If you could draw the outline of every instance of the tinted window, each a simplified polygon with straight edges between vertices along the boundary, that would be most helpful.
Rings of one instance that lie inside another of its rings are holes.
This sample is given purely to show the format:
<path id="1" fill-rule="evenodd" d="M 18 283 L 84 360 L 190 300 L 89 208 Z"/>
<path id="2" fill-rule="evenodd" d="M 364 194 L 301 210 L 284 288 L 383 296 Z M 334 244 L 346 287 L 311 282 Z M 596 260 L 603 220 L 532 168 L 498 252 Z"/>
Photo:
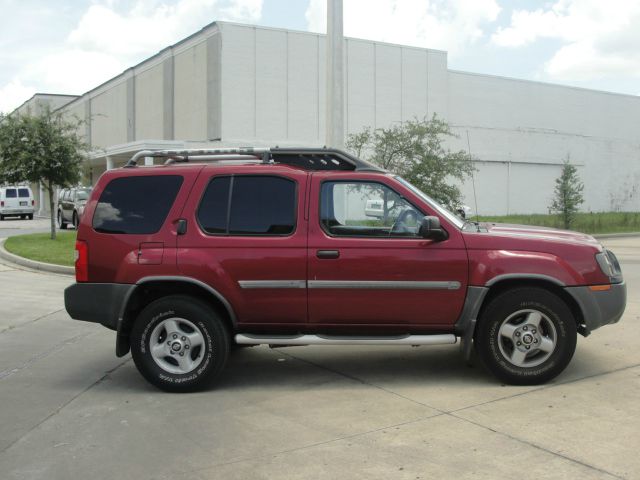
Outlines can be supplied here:
<path id="1" fill-rule="evenodd" d="M 18 191 L 18 196 L 22 198 L 26 198 L 30 197 L 30 194 L 28 189 L 26 188 L 19 188 Z"/>
<path id="2" fill-rule="evenodd" d="M 6 192 L 6 198 L 16 198 L 16 189 L 7 189 Z"/>
<path id="3" fill-rule="evenodd" d="M 158 232 L 164 222 L 175 199 L 183 180 L 181 176 L 147 176 L 143 177 L 125 177 L 112 180 L 106 187 L 101 195 L 93 217 L 93 227 L 96 231 L 104 233 L 147 234 Z"/>
<path id="4" fill-rule="evenodd" d="M 211 181 L 204 195 L 198 211 L 198 219 L 203 229 L 208 233 L 238 235 L 289 235 L 295 230 L 296 188 L 295 182 L 281 177 L 265 176 L 237 176 L 217 178 Z"/>
<path id="5" fill-rule="evenodd" d="M 373 182 L 324 182 L 321 188 L 321 222 L 324 229 L 332 235 L 341 236 L 394 237 L 416 237 L 418 233 L 420 220 L 423 216 L 421 212 L 394 191 L 382 184 Z"/>
<path id="6" fill-rule="evenodd" d="M 230 213 L 229 234 L 260 234 L 285 235 L 293 232 L 295 223 L 296 189 L 293 181 L 278 177 L 261 177 L 239 176 L 234 178 Z"/>
<path id="7" fill-rule="evenodd" d="M 202 228 L 208 233 L 214 234 L 227 233 L 227 219 L 230 181 L 232 177 L 219 177 L 210 182 L 205 192 L 198 210 L 198 219 Z"/>

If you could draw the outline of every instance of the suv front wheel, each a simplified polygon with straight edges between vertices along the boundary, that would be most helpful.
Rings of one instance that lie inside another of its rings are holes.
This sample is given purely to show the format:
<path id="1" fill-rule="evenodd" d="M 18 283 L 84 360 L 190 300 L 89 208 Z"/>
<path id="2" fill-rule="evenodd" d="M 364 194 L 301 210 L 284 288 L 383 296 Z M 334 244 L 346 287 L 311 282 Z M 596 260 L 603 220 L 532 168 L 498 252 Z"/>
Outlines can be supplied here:
<path id="1" fill-rule="evenodd" d="M 561 298 L 547 290 L 535 287 L 523 287 L 506 291 L 496 296 L 484 310 L 481 316 L 475 338 L 475 345 L 481 360 L 496 377 L 505 383 L 519 385 L 531 385 L 540 384 L 552 379 L 565 369 L 575 352 L 577 336 L 577 327 L 571 311 Z"/>
<path id="2" fill-rule="evenodd" d="M 162 298 L 151 303 L 138 315 L 131 333 L 131 348 L 133 360 L 141 374 L 152 384 L 163 390 L 171 392 L 187 392 L 204 388 L 219 374 L 226 364 L 229 352 L 229 336 L 222 320 L 216 312 L 204 303 L 192 297 L 179 295 Z"/>

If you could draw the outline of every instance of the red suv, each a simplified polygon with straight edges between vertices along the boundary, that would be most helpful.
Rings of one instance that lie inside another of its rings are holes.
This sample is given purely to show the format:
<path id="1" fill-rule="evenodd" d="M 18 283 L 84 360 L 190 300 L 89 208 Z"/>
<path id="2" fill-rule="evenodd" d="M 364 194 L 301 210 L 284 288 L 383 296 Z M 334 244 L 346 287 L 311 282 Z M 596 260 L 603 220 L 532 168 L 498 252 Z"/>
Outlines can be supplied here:
<path id="1" fill-rule="evenodd" d="M 124 356 L 130 349 L 137 368 L 149 382 L 167 391 L 188 391 L 203 387 L 223 369 L 231 349 L 240 345 L 425 345 L 462 343 L 467 359 L 473 343 L 483 363 L 504 383 L 537 384 L 555 377 L 567 366 L 575 350 L 577 333 L 588 335 L 593 329 L 620 320 L 626 304 L 626 290 L 618 260 L 592 237 L 578 233 L 544 228 L 465 222 L 401 178 L 336 149 L 271 149 L 139 151 L 124 168 L 107 171 L 99 180 L 86 205 L 77 234 L 76 283 L 65 290 L 65 307 L 72 318 L 101 324 L 117 332 L 116 355 Z M 165 157 L 164 166 L 137 167 L 140 157 Z"/>

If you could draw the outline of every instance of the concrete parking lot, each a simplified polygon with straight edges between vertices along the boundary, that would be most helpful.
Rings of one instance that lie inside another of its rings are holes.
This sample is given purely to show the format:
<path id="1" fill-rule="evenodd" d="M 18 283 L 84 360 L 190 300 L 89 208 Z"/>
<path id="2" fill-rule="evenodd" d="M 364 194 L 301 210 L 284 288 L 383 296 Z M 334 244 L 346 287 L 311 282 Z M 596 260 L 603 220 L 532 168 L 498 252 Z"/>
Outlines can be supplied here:
<path id="1" fill-rule="evenodd" d="M 36 217 L 32 220 L 24 220 L 14 217 L 9 217 L 0 222 L 0 238 L 5 238 L 11 236 L 24 234 L 37 233 L 49 231 L 50 227 L 50 218 Z"/>
<path id="2" fill-rule="evenodd" d="M 69 277 L 29 272 L 0 264 L 0 477 L 4 479 L 147 479 L 346 478 L 350 479 L 503 478 L 640 478 L 640 301 L 640 237 L 604 241 L 621 259 L 629 290 L 629 304 L 620 324 L 606 327 L 586 339 L 580 337 L 575 357 L 566 371 L 551 384 L 535 387 L 504 387 L 476 364 L 467 367 L 455 347 L 301 347 L 273 350 L 260 346 L 235 353 L 218 384 L 211 391 L 186 395 L 164 394 L 145 383 L 128 356 L 118 360 L 114 355 L 115 333 L 99 326 L 70 320 L 63 308 L 62 290 L 72 281 Z"/>

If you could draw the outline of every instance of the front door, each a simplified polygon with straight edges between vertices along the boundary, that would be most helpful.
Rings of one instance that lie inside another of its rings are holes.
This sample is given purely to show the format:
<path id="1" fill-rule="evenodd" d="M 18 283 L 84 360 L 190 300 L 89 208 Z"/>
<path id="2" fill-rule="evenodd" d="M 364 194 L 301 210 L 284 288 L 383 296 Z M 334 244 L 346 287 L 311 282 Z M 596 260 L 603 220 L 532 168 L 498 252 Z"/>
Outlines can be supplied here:
<path id="1" fill-rule="evenodd" d="M 392 178 L 363 174 L 361 179 L 321 173 L 313 176 L 311 198 L 319 199 L 319 204 L 313 201 L 309 216 L 308 285 L 310 323 L 330 327 L 347 327 L 362 324 L 374 324 L 384 330 L 406 329 L 410 330 L 450 328 L 459 316 L 464 301 L 467 283 L 467 254 L 459 231 L 441 219 L 449 234 L 449 239 L 439 242 L 425 239 L 417 235 L 419 221 L 425 215 L 435 215 L 428 206 Z"/>

